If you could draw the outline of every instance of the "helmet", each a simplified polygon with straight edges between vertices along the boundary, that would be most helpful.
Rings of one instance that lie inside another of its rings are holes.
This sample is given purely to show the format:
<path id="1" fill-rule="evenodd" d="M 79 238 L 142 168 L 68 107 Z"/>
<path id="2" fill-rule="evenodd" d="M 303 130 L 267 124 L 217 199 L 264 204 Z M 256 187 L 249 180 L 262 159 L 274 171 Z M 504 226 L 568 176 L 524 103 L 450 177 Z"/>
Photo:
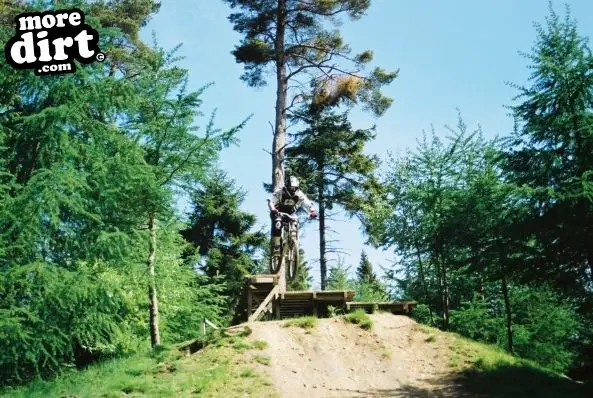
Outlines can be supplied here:
<path id="1" fill-rule="evenodd" d="M 299 181 L 296 177 L 292 176 L 287 180 L 286 186 L 287 190 L 292 194 L 294 194 L 297 190 L 299 187 Z"/>

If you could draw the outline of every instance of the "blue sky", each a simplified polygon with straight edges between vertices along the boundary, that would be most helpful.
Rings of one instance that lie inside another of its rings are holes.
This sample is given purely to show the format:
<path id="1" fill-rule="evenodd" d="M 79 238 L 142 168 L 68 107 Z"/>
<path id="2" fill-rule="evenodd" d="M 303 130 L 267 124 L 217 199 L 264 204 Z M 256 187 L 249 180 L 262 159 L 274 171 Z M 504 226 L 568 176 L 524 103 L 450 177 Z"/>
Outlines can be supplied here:
<path id="1" fill-rule="evenodd" d="M 395 99 L 391 109 L 379 120 L 361 112 L 353 112 L 350 119 L 355 127 L 365 128 L 377 124 L 377 138 L 366 149 L 386 160 L 387 151 L 398 152 L 416 145 L 416 139 L 433 124 L 438 134 L 445 134 L 444 124 L 455 125 L 458 107 L 469 129 L 481 126 L 486 136 L 505 135 L 511 130 L 512 124 L 503 106 L 511 104 L 516 91 L 504 82 L 525 83 L 529 73 L 527 60 L 519 55 L 518 51 L 529 51 L 535 40 L 534 21 L 543 23 L 548 11 L 548 2 L 543 0 L 503 0 L 477 1 L 473 0 L 427 1 L 373 0 L 367 15 L 355 22 L 345 20 L 341 28 L 343 36 L 355 52 L 372 49 L 375 55 L 374 64 L 389 70 L 400 69 L 400 76 L 384 92 Z M 271 158 L 264 150 L 271 150 L 272 136 L 269 124 L 274 118 L 274 84 L 259 90 L 248 87 L 239 78 L 243 67 L 235 62 L 230 52 L 241 39 L 226 18 L 231 10 L 220 0 L 163 0 L 161 10 L 143 30 L 142 35 L 148 41 L 153 30 L 161 46 L 169 49 L 183 42 L 180 54 L 186 57 L 180 64 L 190 70 L 190 87 L 196 89 L 210 82 L 215 84 L 204 93 L 204 112 L 209 113 L 217 107 L 217 125 L 222 128 L 230 127 L 253 113 L 252 119 L 240 134 L 240 145 L 223 151 L 220 164 L 248 193 L 243 208 L 257 216 L 263 226 L 268 223 L 265 193 L 261 184 L 271 179 Z M 356 265 L 363 247 L 379 273 L 381 266 L 390 266 L 394 257 L 392 252 L 365 248 L 357 220 L 335 221 L 331 226 L 340 233 L 332 238 L 349 253 L 343 257 L 346 264 Z M 593 33 L 593 3 L 589 0 L 574 0 L 565 2 L 553 1 L 554 9 L 563 16 L 564 4 L 570 5 L 573 17 L 578 21 L 580 34 L 591 37 Z M 318 257 L 317 222 L 303 229 L 302 245 L 309 261 Z M 319 266 L 311 261 L 315 285 L 319 279 Z M 205 125 L 206 118 L 197 124 Z"/>

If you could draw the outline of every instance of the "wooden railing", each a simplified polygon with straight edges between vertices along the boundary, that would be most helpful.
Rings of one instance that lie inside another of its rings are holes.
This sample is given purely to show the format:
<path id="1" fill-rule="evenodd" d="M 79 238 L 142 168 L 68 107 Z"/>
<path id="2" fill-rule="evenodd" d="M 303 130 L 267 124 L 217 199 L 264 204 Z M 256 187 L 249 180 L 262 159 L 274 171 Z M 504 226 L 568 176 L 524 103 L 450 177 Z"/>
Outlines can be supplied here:
<path id="1" fill-rule="evenodd" d="M 249 316 L 248 322 L 252 322 L 258 320 L 259 317 L 270 303 L 271 303 L 272 299 L 277 299 L 279 294 L 279 287 L 280 286 L 276 285 L 261 303 L 253 314 Z"/>
<path id="2" fill-rule="evenodd" d="M 205 335 L 206 333 L 206 325 L 207 325 L 214 329 L 218 329 L 218 326 L 217 326 L 206 318 L 201 319 L 200 328 L 201 335 Z"/>

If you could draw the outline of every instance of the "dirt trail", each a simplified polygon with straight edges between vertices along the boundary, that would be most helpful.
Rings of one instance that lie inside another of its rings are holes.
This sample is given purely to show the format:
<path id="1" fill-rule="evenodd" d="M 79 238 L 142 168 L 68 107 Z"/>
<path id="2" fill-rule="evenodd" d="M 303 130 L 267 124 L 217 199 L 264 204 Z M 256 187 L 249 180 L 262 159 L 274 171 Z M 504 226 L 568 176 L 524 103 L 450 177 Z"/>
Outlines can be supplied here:
<path id="1" fill-rule="evenodd" d="M 437 342 L 427 342 L 428 335 L 419 328 L 417 323 L 407 317 L 381 313 L 372 315 L 373 329 L 368 331 L 338 318 L 320 319 L 315 327 L 309 332 L 299 327 L 283 327 L 285 321 L 278 321 L 253 324 L 251 339 L 263 339 L 269 344 L 263 353 L 271 358 L 270 364 L 261 368 L 268 375 L 282 397 L 372 397 L 387 396 L 394 397 L 445 396 L 442 385 L 435 385 L 434 380 L 446 380 L 448 373 L 447 342 L 439 338 Z"/>

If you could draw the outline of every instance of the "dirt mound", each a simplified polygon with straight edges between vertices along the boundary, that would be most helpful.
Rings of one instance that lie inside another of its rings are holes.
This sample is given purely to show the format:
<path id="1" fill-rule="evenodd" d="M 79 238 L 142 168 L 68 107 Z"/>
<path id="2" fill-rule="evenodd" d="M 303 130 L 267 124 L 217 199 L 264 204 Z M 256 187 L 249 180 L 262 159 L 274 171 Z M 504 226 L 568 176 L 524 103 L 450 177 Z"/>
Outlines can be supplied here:
<path id="1" fill-rule="evenodd" d="M 438 392 L 444 386 L 436 386 L 431 380 L 446 378 L 448 365 L 446 341 L 440 338 L 436 341 L 415 322 L 407 317 L 388 314 L 372 314 L 373 326 L 371 330 L 365 330 L 340 318 L 319 319 L 313 329 L 305 329 L 297 326 L 285 327 L 286 321 L 262 322 L 253 324 L 250 339 L 265 340 L 269 345 L 263 352 L 271 358 L 269 365 L 261 367 L 267 373 L 282 397 L 335 397 L 422 396 L 409 394 L 411 390 L 431 392 L 430 396 L 441 396 Z"/>

